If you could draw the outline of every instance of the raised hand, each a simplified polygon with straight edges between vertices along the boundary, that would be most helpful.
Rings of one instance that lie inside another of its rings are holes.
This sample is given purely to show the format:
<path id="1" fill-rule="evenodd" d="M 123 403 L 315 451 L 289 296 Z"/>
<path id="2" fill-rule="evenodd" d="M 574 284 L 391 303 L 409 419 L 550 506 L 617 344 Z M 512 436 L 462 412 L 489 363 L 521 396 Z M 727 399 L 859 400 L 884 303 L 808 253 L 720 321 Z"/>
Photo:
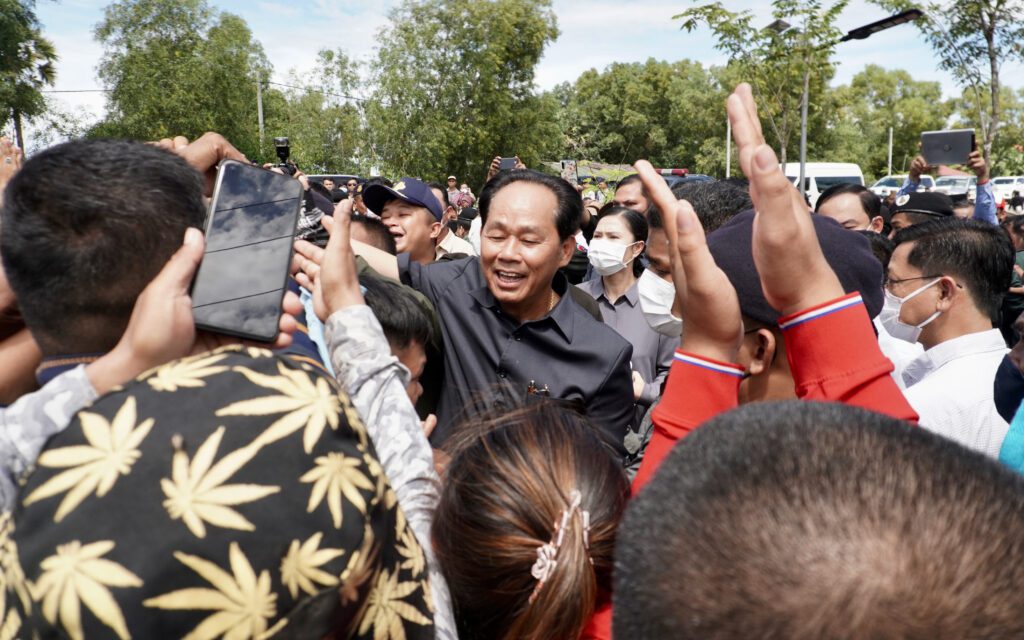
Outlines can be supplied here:
<path id="1" fill-rule="evenodd" d="M 248 163 L 247 158 L 219 133 L 208 132 L 193 142 L 182 136 L 178 136 L 172 139 L 167 138 L 154 143 L 158 147 L 166 149 L 180 156 L 204 176 L 205 182 L 204 194 L 211 197 L 215 182 L 217 169 L 221 160 L 230 159 Z"/>
<path id="2" fill-rule="evenodd" d="M 782 171 L 775 153 L 765 142 L 750 86 L 743 82 L 728 99 L 727 107 L 741 167 L 750 182 L 750 194 L 755 206 L 756 213 L 753 225 L 752 252 L 766 300 L 784 316 L 840 297 L 845 293 L 839 280 L 824 257 L 805 201 Z"/>
<path id="3" fill-rule="evenodd" d="M 734 362 L 743 336 L 743 328 L 738 298 L 734 288 L 726 275 L 716 264 L 707 246 L 704 230 L 691 205 L 684 200 L 677 200 L 664 180 L 647 161 L 641 160 L 634 165 L 648 194 L 663 214 L 665 229 L 670 245 L 670 253 L 677 300 L 682 309 L 683 329 L 681 348 L 694 354 L 726 362 Z"/>
<path id="4" fill-rule="evenodd" d="M 292 267 L 296 280 L 313 294 L 314 312 L 321 321 L 325 321 L 336 311 L 348 306 L 365 304 L 358 280 L 357 268 L 350 235 L 351 217 L 348 211 L 343 211 L 332 217 L 323 217 L 322 223 L 330 238 L 325 250 L 305 241 L 297 241 L 295 245 L 296 253 Z"/>

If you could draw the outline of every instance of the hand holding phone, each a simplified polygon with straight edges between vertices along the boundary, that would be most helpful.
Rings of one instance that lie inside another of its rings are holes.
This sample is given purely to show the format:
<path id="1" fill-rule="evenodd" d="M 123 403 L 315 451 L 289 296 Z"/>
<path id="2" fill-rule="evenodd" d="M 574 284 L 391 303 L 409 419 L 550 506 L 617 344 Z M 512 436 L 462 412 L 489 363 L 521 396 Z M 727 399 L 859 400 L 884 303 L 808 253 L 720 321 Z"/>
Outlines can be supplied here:
<path id="1" fill-rule="evenodd" d="M 273 342 L 278 333 L 294 238 L 303 197 L 302 185 L 294 179 L 249 165 L 229 160 L 221 164 L 207 217 L 205 253 L 192 287 L 193 312 L 197 328 L 261 342 Z"/>

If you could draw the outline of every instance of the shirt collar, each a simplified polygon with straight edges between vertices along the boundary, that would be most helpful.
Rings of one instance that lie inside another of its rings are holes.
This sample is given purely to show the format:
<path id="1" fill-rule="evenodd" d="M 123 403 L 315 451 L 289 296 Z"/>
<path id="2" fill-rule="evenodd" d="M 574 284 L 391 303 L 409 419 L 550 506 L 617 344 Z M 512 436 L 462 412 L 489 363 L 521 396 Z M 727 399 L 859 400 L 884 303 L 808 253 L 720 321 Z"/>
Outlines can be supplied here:
<path id="1" fill-rule="evenodd" d="M 1007 351 L 1007 346 L 998 328 L 984 331 L 967 334 L 944 342 L 929 349 L 919 356 L 913 359 L 904 369 L 902 375 L 905 385 L 910 386 L 917 383 L 942 366 L 954 360 L 967 356 L 998 351 Z"/>
<path id="2" fill-rule="evenodd" d="M 638 292 L 638 280 L 625 292 L 623 296 L 622 296 L 631 307 L 635 307 L 638 303 L 639 299 Z M 601 289 L 600 297 L 603 297 L 609 304 L 613 305 L 617 302 L 612 300 L 605 293 L 603 278 L 599 280 Z M 626 267 L 631 269 L 631 266 Z"/>
<path id="3" fill-rule="evenodd" d="M 44 357 L 35 372 L 36 379 L 39 385 L 43 386 L 56 377 L 82 364 L 88 364 L 93 362 L 100 358 L 104 354 L 100 353 L 93 353 L 91 354 L 81 354 L 61 355 Z"/>
<path id="4" fill-rule="evenodd" d="M 547 315 L 537 320 L 522 324 L 531 324 L 551 321 L 566 340 L 572 342 L 574 330 L 574 315 L 572 305 L 576 303 L 571 300 L 569 289 L 570 284 L 565 276 L 560 271 L 555 274 L 552 284 L 552 288 L 560 297 L 559 301 Z M 485 281 L 482 287 L 469 291 L 469 295 L 483 307 L 501 310 L 500 305 L 489 289 Z"/>

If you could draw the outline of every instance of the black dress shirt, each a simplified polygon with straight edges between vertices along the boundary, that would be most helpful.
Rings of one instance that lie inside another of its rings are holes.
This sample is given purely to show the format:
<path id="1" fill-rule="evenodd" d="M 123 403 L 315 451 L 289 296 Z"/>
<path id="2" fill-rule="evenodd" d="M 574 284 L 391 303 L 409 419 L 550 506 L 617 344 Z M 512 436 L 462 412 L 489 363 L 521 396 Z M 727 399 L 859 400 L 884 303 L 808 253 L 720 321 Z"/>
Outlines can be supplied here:
<path id="1" fill-rule="evenodd" d="M 502 311 L 483 278 L 479 257 L 423 265 L 410 261 L 407 254 L 399 255 L 399 270 L 402 281 L 423 293 L 435 306 L 441 319 L 445 356 L 445 379 L 438 408 L 438 423 L 431 440 L 440 446 L 452 433 L 458 421 L 486 408 L 489 399 L 505 393 L 523 399 L 529 387 L 548 391 L 550 397 L 578 405 L 620 454 L 625 454 L 623 441 L 633 417 L 633 393 L 630 365 L 632 346 L 607 325 L 597 321 L 566 294 L 569 284 L 565 277 L 557 273 L 552 287 L 562 298 L 546 317 L 523 324 Z"/>

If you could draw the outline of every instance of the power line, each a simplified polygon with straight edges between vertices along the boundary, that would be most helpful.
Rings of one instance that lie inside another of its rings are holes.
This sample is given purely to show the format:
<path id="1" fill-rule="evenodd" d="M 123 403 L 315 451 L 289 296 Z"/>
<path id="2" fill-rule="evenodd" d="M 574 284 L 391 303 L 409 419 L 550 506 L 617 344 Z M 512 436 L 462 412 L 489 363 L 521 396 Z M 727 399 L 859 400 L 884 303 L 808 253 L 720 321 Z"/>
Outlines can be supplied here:
<path id="1" fill-rule="evenodd" d="M 367 99 L 343 94 L 337 94 L 311 88 L 294 86 L 270 81 L 266 81 L 266 84 L 278 86 L 297 90 L 301 91 L 314 92 L 329 96 L 354 100 L 361 102 L 369 101 Z"/>
<path id="2" fill-rule="evenodd" d="M 82 93 L 105 92 L 111 92 L 111 89 L 86 89 L 84 90 L 41 90 L 40 93 Z"/>

